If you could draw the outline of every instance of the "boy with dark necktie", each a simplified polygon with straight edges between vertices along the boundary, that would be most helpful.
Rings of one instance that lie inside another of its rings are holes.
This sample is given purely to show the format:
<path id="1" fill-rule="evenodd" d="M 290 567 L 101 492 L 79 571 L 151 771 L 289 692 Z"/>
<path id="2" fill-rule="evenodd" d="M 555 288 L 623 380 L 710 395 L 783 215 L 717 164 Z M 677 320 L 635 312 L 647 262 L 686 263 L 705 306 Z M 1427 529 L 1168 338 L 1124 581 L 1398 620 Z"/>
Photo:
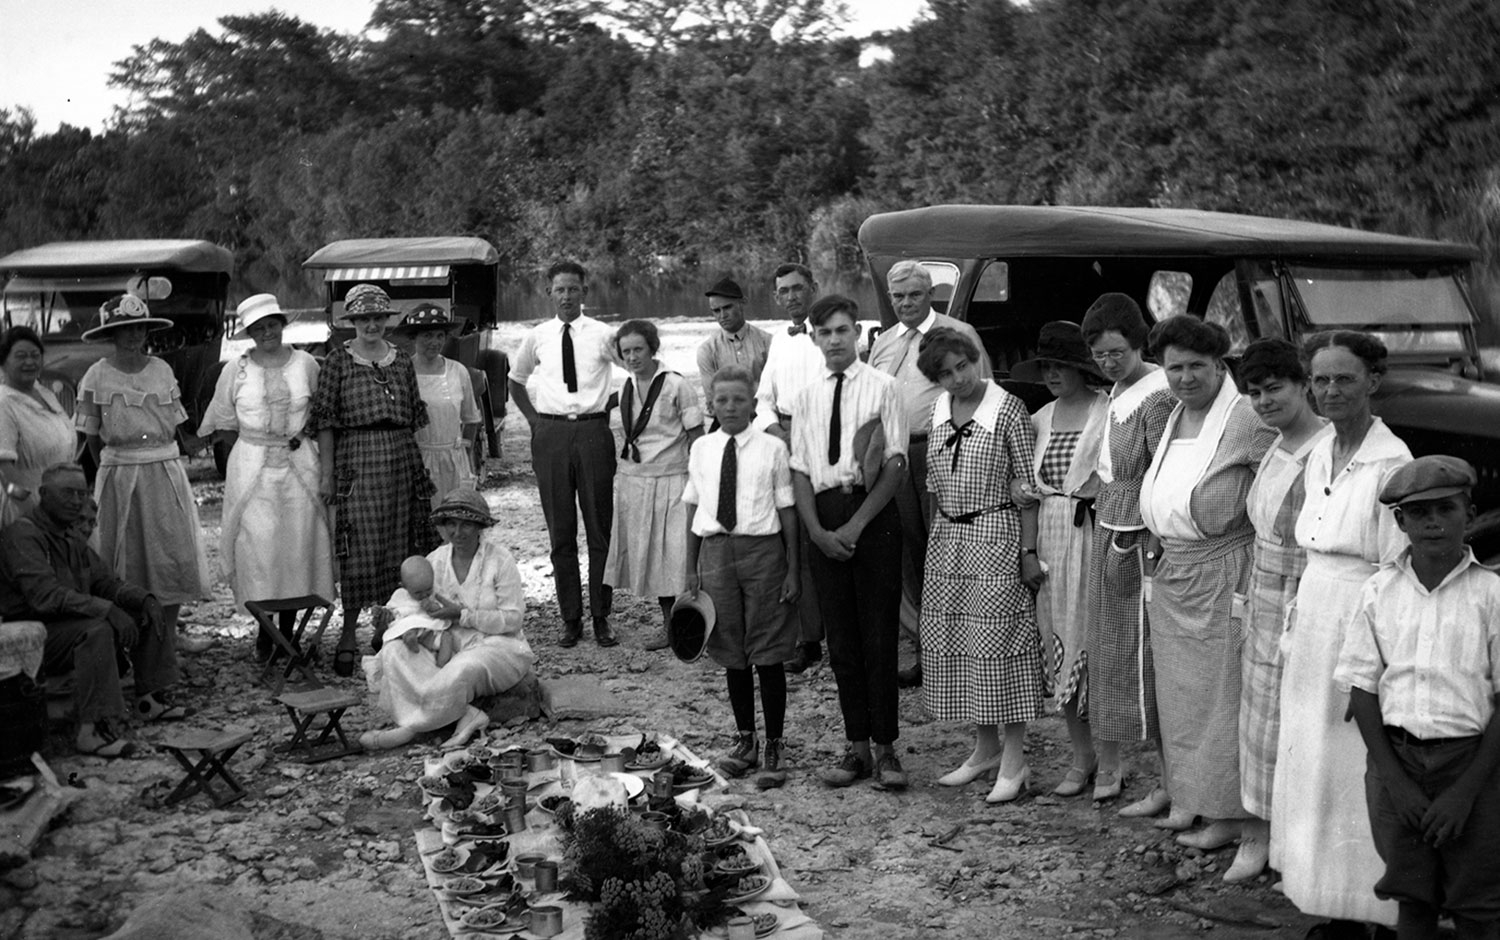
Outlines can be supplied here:
<path id="1" fill-rule="evenodd" d="M 689 459 L 688 480 L 682 496 L 690 517 L 687 541 L 687 593 L 694 596 L 701 587 L 713 601 L 716 619 L 705 650 L 724 669 L 737 730 L 735 747 L 718 762 L 722 772 L 736 778 L 760 766 L 756 782 L 762 789 L 780 786 L 785 780 L 783 737 L 786 696 L 785 663 L 794 653 L 797 637 L 789 618 L 799 592 L 799 541 L 787 451 L 778 440 L 750 426 L 755 406 L 755 381 L 748 370 L 730 365 L 713 374 L 709 387 L 719 428 L 694 442 Z M 767 739 L 762 765 L 755 721 L 755 676 L 758 672 Z"/>

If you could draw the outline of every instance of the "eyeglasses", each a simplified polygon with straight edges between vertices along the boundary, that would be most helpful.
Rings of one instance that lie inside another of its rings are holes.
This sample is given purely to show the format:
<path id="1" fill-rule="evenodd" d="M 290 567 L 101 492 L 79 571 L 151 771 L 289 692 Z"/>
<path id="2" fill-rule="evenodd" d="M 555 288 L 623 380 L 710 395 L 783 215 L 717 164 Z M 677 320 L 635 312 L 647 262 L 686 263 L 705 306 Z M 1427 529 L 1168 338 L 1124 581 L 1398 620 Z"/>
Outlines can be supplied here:
<path id="1" fill-rule="evenodd" d="M 1092 360 L 1098 363 L 1109 362 L 1121 362 L 1130 351 L 1117 349 L 1115 350 L 1095 351 L 1090 353 Z"/>
<path id="2" fill-rule="evenodd" d="M 1333 376 L 1318 375 L 1312 377 L 1311 384 L 1316 389 L 1325 391 L 1331 387 L 1335 387 L 1342 391 L 1353 387 L 1361 381 L 1361 377 L 1349 374 L 1341 374 Z"/>

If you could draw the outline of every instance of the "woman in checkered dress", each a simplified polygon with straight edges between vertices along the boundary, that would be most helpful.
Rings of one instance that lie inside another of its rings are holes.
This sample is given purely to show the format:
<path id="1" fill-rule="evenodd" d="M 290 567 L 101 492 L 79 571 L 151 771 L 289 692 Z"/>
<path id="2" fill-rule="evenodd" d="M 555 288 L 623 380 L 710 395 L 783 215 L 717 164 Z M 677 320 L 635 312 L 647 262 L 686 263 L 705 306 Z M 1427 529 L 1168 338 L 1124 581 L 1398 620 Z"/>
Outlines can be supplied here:
<path id="1" fill-rule="evenodd" d="M 921 343 L 918 365 L 923 374 L 945 389 L 934 404 L 928 482 L 937 510 L 928 546 L 921 609 L 923 700 L 928 710 L 937 720 L 972 721 L 977 725 L 976 747 L 964 765 L 938 781 L 947 785 L 963 784 L 996 769 L 998 778 L 986 801 L 1012 801 L 1024 791 L 1030 774 L 1023 753 L 1026 723 L 1041 716 L 1044 683 L 1033 593 L 1043 577 L 1036 551 L 1036 507 L 1018 508 L 1010 496 L 1012 481 L 1032 484 L 1034 433 L 1023 402 L 978 374 L 979 349 L 959 332 L 940 328 L 930 331 Z M 998 729 L 1003 724 L 1003 748 Z"/>
<path id="2" fill-rule="evenodd" d="M 321 469 L 320 493 L 335 509 L 334 548 L 339 565 L 343 626 L 334 668 L 340 676 L 352 675 L 357 656 L 355 630 L 361 608 L 384 602 L 397 587 L 400 562 L 409 555 L 424 555 L 438 544 L 429 515 L 433 488 L 416 442 L 415 432 L 429 422 L 410 357 L 383 339 L 389 321 L 396 313 L 383 289 L 364 283 L 349 290 L 340 324 L 354 326 L 355 338 L 332 349 L 320 372 L 307 427 L 319 435 Z M 372 646 L 378 649 L 379 637 L 372 637 Z"/>
<path id="3" fill-rule="evenodd" d="M 1236 859 L 1224 879 L 1241 882 L 1259 875 L 1267 863 L 1273 783 L 1280 724 L 1280 692 L 1283 668 L 1282 639 L 1294 613 L 1298 585 L 1306 562 L 1306 552 L 1296 544 L 1294 528 L 1305 497 L 1304 471 L 1309 453 L 1332 429 L 1311 407 L 1307 374 L 1296 345 L 1281 339 L 1261 339 L 1247 346 L 1237 370 L 1259 419 L 1280 433 L 1263 458 L 1247 497 L 1248 515 L 1256 530 L 1250 586 L 1248 619 L 1243 653 L 1240 716 L 1240 797 L 1248 814 Z"/>
<path id="4" fill-rule="evenodd" d="M 1036 358 L 1016 364 L 1011 373 L 1014 380 L 1043 383 L 1054 397 L 1032 417 L 1037 440 L 1033 469 L 1036 479 L 1035 491 L 1013 486 L 1012 495 L 1021 506 L 1039 500 L 1037 549 L 1047 574 L 1035 599 L 1050 695 L 1065 717 L 1072 749 L 1071 767 L 1052 793 L 1068 798 L 1082 794 L 1091 784 L 1097 764 L 1089 723 L 1085 652 L 1088 608 L 1087 584 L 1094 534 L 1092 507 L 1100 484 L 1096 469 L 1108 413 L 1109 396 L 1090 381 L 1102 381 L 1078 325 L 1064 320 L 1044 324 L 1039 334 Z"/>
<path id="5" fill-rule="evenodd" d="M 1169 796 L 1172 814 L 1157 825 L 1174 830 L 1187 829 L 1201 815 L 1205 828 L 1178 836 L 1178 843 L 1208 852 L 1238 839 L 1246 815 L 1239 796 L 1239 714 L 1243 642 L 1254 530 L 1246 512 L 1246 495 L 1274 433 L 1257 418 L 1247 399 L 1240 395 L 1223 359 L 1231 345 L 1224 328 L 1185 314 L 1161 320 L 1150 333 L 1150 343 L 1178 400 L 1140 488 L 1142 519 L 1161 545 L 1160 559 L 1145 566 L 1152 585 L 1148 600 L 1164 762 L 1163 792 Z"/>

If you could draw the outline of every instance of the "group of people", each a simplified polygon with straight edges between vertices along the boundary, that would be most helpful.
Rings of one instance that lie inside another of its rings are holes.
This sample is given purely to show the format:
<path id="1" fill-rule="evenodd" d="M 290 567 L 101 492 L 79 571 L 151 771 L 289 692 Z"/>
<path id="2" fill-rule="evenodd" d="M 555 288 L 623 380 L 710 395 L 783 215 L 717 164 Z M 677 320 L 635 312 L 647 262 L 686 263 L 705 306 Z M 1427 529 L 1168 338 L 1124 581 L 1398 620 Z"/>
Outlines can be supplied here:
<path id="1" fill-rule="evenodd" d="M 995 778 L 987 802 L 1010 802 L 1030 789 L 1025 727 L 1053 706 L 1066 717 L 1073 759 L 1054 794 L 1115 801 L 1127 786 L 1122 744 L 1155 741 L 1161 776 L 1119 815 L 1147 819 L 1199 850 L 1240 843 L 1225 880 L 1245 881 L 1273 864 L 1298 907 L 1330 919 L 1324 938 L 1400 922 L 1402 937 L 1431 936 L 1442 908 L 1473 938 L 1500 922 L 1500 885 L 1483 838 L 1499 828 L 1500 581 L 1463 544 L 1475 472 L 1459 459 L 1412 455 L 1370 409 L 1387 356 L 1378 339 L 1355 331 L 1251 342 L 1230 371 L 1228 334 L 1190 315 L 1148 324 L 1130 296 L 1106 293 L 1081 318 L 1044 325 L 1035 357 L 1012 367 L 1012 380 L 1045 384 L 1053 399 L 1035 414 L 996 382 L 974 328 L 934 311 L 930 276 L 912 261 L 893 266 L 887 284 L 897 318 L 861 362 L 858 308 L 848 297 L 820 295 L 808 268 L 787 263 L 772 278 L 788 326 L 770 335 L 745 322 L 742 288 L 724 279 L 706 292 L 719 327 L 697 353 L 703 393 L 661 363 L 656 325 L 633 319 L 613 329 L 584 314 L 587 272 L 566 261 L 547 272 L 557 316 L 528 330 L 512 363 L 511 395 L 527 422 L 567 647 L 585 635 L 576 521 L 586 528 L 591 633 L 602 648 L 620 642 L 608 620 L 615 588 L 659 601 L 664 628 L 645 645 L 665 647 L 675 605 L 706 596 L 714 612 L 705 652 L 723 671 L 737 735 L 719 768 L 771 788 L 785 782 L 786 675 L 829 654 L 848 747 L 816 776 L 827 785 L 908 785 L 897 751 L 899 684 L 916 682 L 933 717 L 975 725 L 974 750 L 939 785 Z M 356 286 L 341 313 L 356 334 L 321 363 L 279 342 L 289 315 L 267 294 L 241 304 L 239 326 L 256 347 L 226 367 L 198 434 L 236 434 L 225 497 L 222 555 L 237 601 L 332 592 L 336 559 L 345 618 L 334 669 L 352 674 L 360 609 L 379 608 L 368 678 L 396 727 L 364 735 L 367 747 L 394 747 L 455 722 L 460 742 L 488 721 L 473 699 L 518 683 L 535 660 L 522 627 L 524 599 L 514 559 L 482 533 L 496 521 L 475 487 L 464 446 L 478 418 L 468 377 L 440 354 L 453 320 L 435 306 L 398 314 L 379 287 Z M 62 406 L 38 383 L 43 343 L 22 327 L 0 340 L 0 467 L 14 519 L 0 538 L 0 617 L 47 621 L 47 661 L 76 671 L 80 751 L 123 754 L 118 665 L 134 662 L 139 716 L 160 721 L 186 714 L 167 694 L 177 674 L 172 629 L 178 604 L 204 596 L 208 578 L 176 435 L 185 415 L 169 368 L 143 351 L 154 319 L 143 301 L 124 295 L 106 304 L 94 333 L 116 346 L 82 381 L 75 418 L 99 464 L 96 547 L 76 526 L 89 498 Z M 902 606 L 915 613 L 920 674 L 897 676 Z M 392 324 L 413 335 L 414 357 L 385 337 Z"/>

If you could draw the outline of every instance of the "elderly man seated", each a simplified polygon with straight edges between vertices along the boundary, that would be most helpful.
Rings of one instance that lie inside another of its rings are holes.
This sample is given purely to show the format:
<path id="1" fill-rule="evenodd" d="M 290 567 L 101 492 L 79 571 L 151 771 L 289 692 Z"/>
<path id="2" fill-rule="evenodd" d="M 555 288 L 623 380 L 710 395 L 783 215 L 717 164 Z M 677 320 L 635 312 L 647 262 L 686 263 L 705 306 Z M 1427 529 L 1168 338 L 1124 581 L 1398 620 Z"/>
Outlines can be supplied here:
<path id="1" fill-rule="evenodd" d="M 0 533 L 0 619 L 43 621 L 47 632 L 43 665 L 49 673 L 74 672 L 74 703 L 79 725 L 76 743 L 79 752 L 106 757 L 129 755 L 134 746 L 117 731 L 126 710 L 119 676 L 133 663 L 138 715 L 150 721 L 186 718 L 190 711 L 167 700 L 166 691 L 179 677 L 172 631 L 165 628 L 161 608 L 152 594 L 119 580 L 88 545 L 78 526 L 90 496 L 83 468 L 75 464 L 58 464 L 45 470 L 39 490 L 40 504 Z"/>

